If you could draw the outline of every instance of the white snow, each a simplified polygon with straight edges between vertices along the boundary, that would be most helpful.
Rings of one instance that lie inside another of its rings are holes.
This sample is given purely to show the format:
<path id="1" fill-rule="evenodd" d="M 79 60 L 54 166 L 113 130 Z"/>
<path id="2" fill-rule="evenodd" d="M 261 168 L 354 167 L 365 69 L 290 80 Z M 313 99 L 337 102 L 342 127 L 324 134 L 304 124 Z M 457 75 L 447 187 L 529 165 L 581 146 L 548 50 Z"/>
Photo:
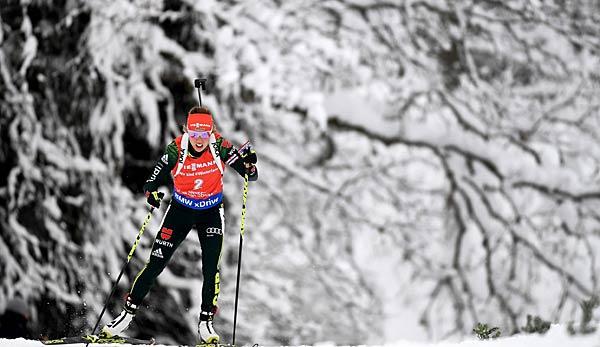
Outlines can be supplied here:
<path id="1" fill-rule="evenodd" d="M 508 337 L 501 337 L 496 339 L 484 340 L 480 340 L 475 337 L 459 341 L 421 342 L 399 340 L 395 342 L 378 346 L 393 347 L 562 347 L 566 346 L 579 347 L 597 347 L 600 335 L 599 333 L 580 336 L 572 336 L 568 334 L 565 326 L 556 324 L 551 326 L 550 330 L 545 335 L 535 334 L 519 334 Z M 0 339 L 0 347 L 35 347 L 44 346 L 40 341 L 26 340 L 21 338 L 13 340 L 5 339 Z M 320 347 L 339 346 L 332 342 L 323 342 L 314 344 L 315 347 Z M 173 347 L 170 345 L 154 344 L 156 345 L 135 345 L 139 347 Z M 133 346 L 131 345 L 117 345 L 109 344 L 95 345 L 91 344 L 91 346 Z M 69 347 L 84 347 L 86 344 L 70 344 Z M 255 343 L 241 342 L 239 346 L 250 346 Z"/>
<path id="2" fill-rule="evenodd" d="M 325 108 L 330 115 L 337 117 L 385 136 L 393 136 L 398 134 L 400 125 L 398 121 L 389 121 L 380 115 L 386 112 L 384 101 L 376 100 L 368 95 L 367 89 L 353 89 L 351 90 L 339 90 L 326 97 L 324 101 Z"/>

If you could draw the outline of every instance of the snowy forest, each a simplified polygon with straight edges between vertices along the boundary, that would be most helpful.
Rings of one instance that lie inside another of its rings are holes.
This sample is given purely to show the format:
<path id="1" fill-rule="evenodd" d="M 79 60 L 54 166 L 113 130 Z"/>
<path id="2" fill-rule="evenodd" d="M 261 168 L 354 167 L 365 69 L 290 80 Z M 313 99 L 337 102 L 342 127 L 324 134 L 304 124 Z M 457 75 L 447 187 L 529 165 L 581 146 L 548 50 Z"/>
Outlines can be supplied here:
<path id="1" fill-rule="evenodd" d="M 23 297 L 31 307 L 35 336 L 57 337 L 91 332 L 149 208 L 141 187 L 167 144 L 180 134 L 188 110 L 199 102 L 192 80 L 200 76 L 209 78 L 203 101 L 213 111 L 219 132 L 238 146 L 250 139 L 257 151 L 260 179 L 249 186 L 238 315 L 237 337 L 241 343 L 292 345 L 332 341 L 338 344 L 384 343 L 398 338 L 430 341 L 467 336 L 479 321 L 499 326 L 506 335 L 519 330 L 529 313 L 560 324 L 578 319 L 581 302 L 599 293 L 600 207 L 600 2 L 596 0 L 259 0 L 255 1 L 137 0 L 0 0 L 0 313 L 10 298 Z M 146 299 L 129 334 L 170 343 L 189 343 L 196 339 L 202 278 L 199 241 L 192 231 Z M 225 173 L 226 225 L 217 328 L 224 340 L 230 340 L 232 330 L 243 181 L 232 169 Z M 165 208 L 155 213 L 102 321 L 117 315 L 135 274 L 144 266 Z"/>

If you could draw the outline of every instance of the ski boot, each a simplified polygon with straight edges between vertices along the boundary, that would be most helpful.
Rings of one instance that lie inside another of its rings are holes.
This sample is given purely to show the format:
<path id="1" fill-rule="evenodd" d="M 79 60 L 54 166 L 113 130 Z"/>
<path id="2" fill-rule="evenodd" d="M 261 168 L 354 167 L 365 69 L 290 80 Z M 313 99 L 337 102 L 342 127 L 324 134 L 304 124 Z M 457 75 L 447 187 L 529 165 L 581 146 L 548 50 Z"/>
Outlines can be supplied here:
<path id="1" fill-rule="evenodd" d="M 200 316 L 200 321 L 198 327 L 198 332 L 201 342 L 207 344 L 218 344 L 220 337 L 216 332 L 213 327 L 213 322 L 214 314 L 213 312 L 201 311 Z"/>
<path id="2" fill-rule="evenodd" d="M 128 298 L 122 311 L 115 319 L 103 327 L 102 328 L 99 337 L 104 338 L 110 338 L 116 336 L 120 336 L 129 326 L 135 316 L 137 308 L 137 305 L 130 302 L 129 298 Z"/>

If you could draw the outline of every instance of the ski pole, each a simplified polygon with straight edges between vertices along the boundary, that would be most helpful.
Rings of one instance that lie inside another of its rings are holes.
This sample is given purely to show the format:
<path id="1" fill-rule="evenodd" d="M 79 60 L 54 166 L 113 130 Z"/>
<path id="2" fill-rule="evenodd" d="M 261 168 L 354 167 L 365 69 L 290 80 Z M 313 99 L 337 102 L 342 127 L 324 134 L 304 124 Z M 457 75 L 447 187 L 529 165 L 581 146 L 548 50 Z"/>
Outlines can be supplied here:
<path id="1" fill-rule="evenodd" d="M 247 172 L 244 177 L 243 198 L 242 212 L 241 219 L 241 227 L 239 243 L 239 247 L 238 264 L 237 273 L 236 290 L 234 310 L 234 323 L 233 330 L 232 345 L 235 346 L 237 315 L 239 288 L 241 268 L 242 252 L 243 237 L 245 229 L 246 204 L 248 192 L 248 182 L 249 180 Z"/>
<path id="2" fill-rule="evenodd" d="M 131 259 L 140 241 L 145 229 L 149 223 L 153 212 L 155 207 L 151 207 L 151 208 L 144 221 L 140 229 L 136 239 L 128 255 L 127 259 L 122 268 L 120 273 L 117 278 L 113 286 L 110 294 L 107 299 L 101 312 L 99 316 L 92 332 L 92 335 L 95 335 L 98 326 L 110 300 L 114 294 L 116 290 L 118 283 Z M 90 342 L 86 343 L 86 347 L 90 344 L 88 343 Z"/>

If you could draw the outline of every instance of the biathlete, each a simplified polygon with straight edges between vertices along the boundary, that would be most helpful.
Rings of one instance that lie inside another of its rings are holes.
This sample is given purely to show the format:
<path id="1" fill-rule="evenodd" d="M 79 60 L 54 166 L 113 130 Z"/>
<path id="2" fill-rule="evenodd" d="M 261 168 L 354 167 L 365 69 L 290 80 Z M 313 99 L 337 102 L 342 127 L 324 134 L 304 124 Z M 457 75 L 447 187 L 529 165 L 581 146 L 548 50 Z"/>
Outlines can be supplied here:
<path id="1" fill-rule="evenodd" d="M 101 335 L 107 337 L 121 335 L 128 327 L 135 315 L 138 307 L 176 250 L 194 226 L 197 230 L 202 252 L 202 269 L 203 277 L 201 310 L 199 319 L 198 332 L 200 340 L 205 343 L 219 343 L 219 336 L 213 327 L 213 318 L 217 310 L 217 302 L 220 284 L 219 269 L 224 233 L 223 174 L 227 164 L 243 176 L 247 174 L 250 181 L 257 181 L 258 171 L 255 165 L 257 158 L 255 152 L 248 143 L 239 149 L 225 139 L 215 130 L 213 118 L 209 109 L 205 107 L 194 107 L 189 111 L 184 134 L 179 136 L 168 145 L 165 152 L 157 162 L 152 173 L 143 187 L 149 205 L 159 209 L 163 193 L 156 191 L 160 186 L 168 182 L 172 177 L 172 198 L 156 235 L 149 259 L 144 268 L 138 273 L 126 298 L 122 312 L 112 321 L 101 329 Z"/>

